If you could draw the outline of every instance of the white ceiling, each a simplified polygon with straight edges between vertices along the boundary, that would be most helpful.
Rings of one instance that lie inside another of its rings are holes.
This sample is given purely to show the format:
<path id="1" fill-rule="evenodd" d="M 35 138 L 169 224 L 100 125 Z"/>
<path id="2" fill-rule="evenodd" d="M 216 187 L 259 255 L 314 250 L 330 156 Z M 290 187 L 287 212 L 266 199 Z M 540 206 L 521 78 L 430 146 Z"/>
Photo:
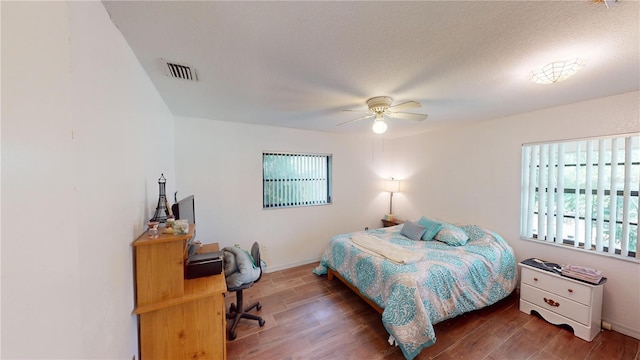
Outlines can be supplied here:
<path id="1" fill-rule="evenodd" d="M 429 118 L 421 122 L 391 118 L 386 136 L 395 137 L 428 131 L 435 127 L 483 120 L 632 91 L 640 89 L 640 1 L 622 1 L 607 8 L 603 2 L 583 1 L 521 1 L 325 2 L 109 1 L 103 2 L 113 21 L 125 37 L 174 115 L 342 133 L 371 135 L 371 118 L 341 126 L 335 125 L 366 114 L 340 111 L 344 109 L 366 109 L 366 99 L 375 96 L 391 96 L 395 103 L 407 100 L 419 101 L 424 107 L 409 111 L 429 114 Z M 571 79 L 551 85 L 537 85 L 528 80 L 530 71 L 552 62 L 578 56 L 585 58 L 586 66 Z M 189 64 L 197 70 L 198 82 L 169 78 L 160 59 Z"/>

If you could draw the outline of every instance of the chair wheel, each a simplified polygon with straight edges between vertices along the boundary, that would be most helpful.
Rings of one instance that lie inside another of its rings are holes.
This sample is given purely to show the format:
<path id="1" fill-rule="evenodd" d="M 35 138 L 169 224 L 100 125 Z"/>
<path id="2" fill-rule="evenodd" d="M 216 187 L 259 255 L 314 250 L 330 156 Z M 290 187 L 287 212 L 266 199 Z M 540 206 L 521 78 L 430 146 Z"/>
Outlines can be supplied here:
<path id="1" fill-rule="evenodd" d="M 230 311 L 231 313 L 235 313 L 236 311 L 236 307 L 235 303 L 232 303 L 230 306 Z"/>
<path id="2" fill-rule="evenodd" d="M 257 310 L 261 310 L 262 306 L 261 304 L 258 304 L 256 307 Z"/>
<path id="3" fill-rule="evenodd" d="M 234 332 L 230 332 L 229 337 L 230 340 L 235 340 L 237 336 L 237 334 L 234 330 Z"/>
<path id="4" fill-rule="evenodd" d="M 265 325 L 265 320 L 261 319 L 260 321 L 259 319 L 259 326 L 262 327 Z"/>

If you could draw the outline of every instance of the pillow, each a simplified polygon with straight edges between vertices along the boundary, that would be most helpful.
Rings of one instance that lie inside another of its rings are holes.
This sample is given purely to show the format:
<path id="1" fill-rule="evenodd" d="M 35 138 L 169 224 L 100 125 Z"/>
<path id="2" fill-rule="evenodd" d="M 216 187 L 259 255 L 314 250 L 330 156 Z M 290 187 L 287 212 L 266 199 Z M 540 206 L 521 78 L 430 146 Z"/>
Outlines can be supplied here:
<path id="1" fill-rule="evenodd" d="M 223 259 L 226 283 L 228 288 L 238 287 L 255 281 L 260 277 L 261 269 L 255 266 L 252 259 L 246 251 L 236 247 L 226 247 L 222 249 L 223 253 Z"/>
<path id="2" fill-rule="evenodd" d="M 416 222 L 425 227 L 425 231 L 421 238 L 423 240 L 427 241 L 433 239 L 436 234 L 441 230 L 442 224 L 436 221 L 428 219 L 423 216 Z"/>
<path id="3" fill-rule="evenodd" d="M 409 221 L 405 221 L 401 230 L 400 234 L 405 236 L 412 240 L 420 240 L 423 235 L 425 231 L 425 227 L 416 223 Z"/>
<path id="4" fill-rule="evenodd" d="M 446 223 L 442 223 L 442 227 L 440 231 L 435 235 L 435 239 L 446 243 L 453 246 L 460 246 L 465 245 L 469 238 L 467 234 L 460 228 L 451 224 Z"/>
<path id="5" fill-rule="evenodd" d="M 484 237 L 488 235 L 487 234 L 484 229 L 476 225 L 460 225 L 459 227 L 467 234 L 469 238 L 468 241 L 475 241 Z"/>

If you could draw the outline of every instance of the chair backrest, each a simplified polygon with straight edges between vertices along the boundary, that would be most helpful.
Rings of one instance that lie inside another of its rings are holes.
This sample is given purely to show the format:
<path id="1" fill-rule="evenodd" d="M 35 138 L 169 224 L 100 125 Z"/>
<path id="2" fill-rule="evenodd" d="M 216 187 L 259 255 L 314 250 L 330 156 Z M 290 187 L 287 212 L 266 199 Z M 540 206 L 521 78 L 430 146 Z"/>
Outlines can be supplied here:
<path id="1" fill-rule="evenodd" d="M 255 282 L 259 281 L 262 275 L 262 267 L 260 253 L 260 246 L 258 242 L 254 242 L 251 249 L 251 254 L 254 260 L 256 265 L 260 268 L 260 274 L 258 278 L 253 282 Z"/>

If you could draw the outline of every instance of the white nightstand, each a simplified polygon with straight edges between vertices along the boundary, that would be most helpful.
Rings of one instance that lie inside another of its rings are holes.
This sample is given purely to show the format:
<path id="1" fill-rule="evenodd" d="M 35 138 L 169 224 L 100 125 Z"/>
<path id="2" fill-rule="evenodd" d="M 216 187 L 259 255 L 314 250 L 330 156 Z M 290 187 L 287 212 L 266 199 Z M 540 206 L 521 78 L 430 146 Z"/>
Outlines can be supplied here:
<path id="1" fill-rule="evenodd" d="M 525 264 L 520 263 L 521 271 L 520 306 L 520 311 L 530 314 L 533 309 L 547 321 L 555 325 L 566 324 L 572 327 L 576 336 L 590 342 L 599 332 L 601 328 L 601 319 L 603 288 L 606 279 L 595 285 L 566 277 Z"/>

